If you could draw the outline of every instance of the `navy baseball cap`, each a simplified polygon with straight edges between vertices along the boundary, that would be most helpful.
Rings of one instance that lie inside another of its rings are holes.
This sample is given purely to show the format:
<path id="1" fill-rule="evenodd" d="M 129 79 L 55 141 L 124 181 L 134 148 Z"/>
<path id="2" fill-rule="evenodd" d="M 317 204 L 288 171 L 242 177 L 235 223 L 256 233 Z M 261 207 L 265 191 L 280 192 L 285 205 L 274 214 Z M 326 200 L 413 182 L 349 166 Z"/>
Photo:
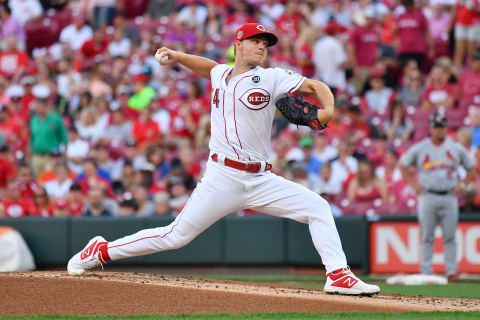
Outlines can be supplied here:
<path id="1" fill-rule="evenodd" d="M 430 127 L 447 127 L 447 119 L 445 113 L 440 111 L 438 111 L 430 115 L 429 122 Z"/>

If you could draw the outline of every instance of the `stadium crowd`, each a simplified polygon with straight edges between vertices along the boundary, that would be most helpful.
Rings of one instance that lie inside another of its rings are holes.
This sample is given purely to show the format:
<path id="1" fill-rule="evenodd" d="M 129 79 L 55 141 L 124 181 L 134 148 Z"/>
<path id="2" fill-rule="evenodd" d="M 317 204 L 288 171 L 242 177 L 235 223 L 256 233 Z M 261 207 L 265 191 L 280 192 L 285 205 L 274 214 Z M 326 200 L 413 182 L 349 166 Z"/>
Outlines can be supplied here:
<path id="1" fill-rule="evenodd" d="M 480 9 L 478 0 L 285 0 L 149 0 L 76 0 L 66 1 L 12 0 L 0 2 L 1 35 L 0 76 L 0 216 L 128 216 L 177 215 L 200 179 L 208 156 L 210 93 L 209 82 L 176 65 L 162 66 L 154 60 L 154 52 L 162 46 L 200 55 L 225 63 L 232 63 L 234 56 L 232 44 L 234 31 L 244 23 L 258 21 L 278 35 L 280 43 L 271 49 L 267 65 L 289 69 L 325 82 L 336 95 L 336 112 L 327 129 L 320 133 L 290 125 L 280 114 L 275 115 L 271 146 L 273 172 L 304 185 L 328 199 L 335 215 L 394 214 L 416 212 L 416 193 L 404 180 L 396 166 L 400 155 L 413 143 L 428 136 L 428 115 L 441 108 L 447 113 L 451 138 L 459 140 L 475 157 L 480 167 L 480 32 Z M 468 187 L 459 195 L 464 212 L 480 211 L 480 175 L 477 184 Z"/>

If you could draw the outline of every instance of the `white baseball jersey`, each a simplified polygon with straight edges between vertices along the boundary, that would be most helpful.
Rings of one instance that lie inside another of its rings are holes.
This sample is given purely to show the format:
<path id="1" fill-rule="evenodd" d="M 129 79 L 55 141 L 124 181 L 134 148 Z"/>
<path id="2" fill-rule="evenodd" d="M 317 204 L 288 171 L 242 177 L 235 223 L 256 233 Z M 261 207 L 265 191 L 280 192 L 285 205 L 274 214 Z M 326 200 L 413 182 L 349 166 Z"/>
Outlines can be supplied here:
<path id="1" fill-rule="evenodd" d="M 347 266 L 346 259 L 328 202 L 312 191 L 300 185 L 276 175 L 270 171 L 255 173 L 238 170 L 210 160 L 207 164 L 204 175 L 189 200 L 175 220 L 168 226 L 143 230 L 112 242 L 108 243 L 108 255 L 114 260 L 183 247 L 207 228 L 226 215 L 239 210 L 250 209 L 275 216 L 289 218 L 304 223 L 308 223 L 313 242 L 322 259 L 328 273 Z M 211 71 L 212 87 L 211 134 L 210 147 L 211 153 L 217 153 L 237 161 L 268 161 L 272 125 L 275 109 L 275 102 L 281 97 L 298 89 L 306 79 L 300 75 L 280 68 L 266 69 L 259 67 L 231 78 L 227 85 L 226 78 L 233 69 L 226 65 L 217 65 Z"/>
<path id="2" fill-rule="evenodd" d="M 223 154 L 228 158 L 241 161 L 268 161 L 272 126 L 275 109 L 275 103 L 278 99 L 295 91 L 302 85 L 306 78 L 295 72 L 279 68 L 267 68 L 257 67 L 249 71 L 233 77 L 226 84 L 226 79 L 234 68 L 224 64 L 220 64 L 211 69 L 212 94 L 211 101 L 211 139 L 209 145 L 211 152 Z"/>

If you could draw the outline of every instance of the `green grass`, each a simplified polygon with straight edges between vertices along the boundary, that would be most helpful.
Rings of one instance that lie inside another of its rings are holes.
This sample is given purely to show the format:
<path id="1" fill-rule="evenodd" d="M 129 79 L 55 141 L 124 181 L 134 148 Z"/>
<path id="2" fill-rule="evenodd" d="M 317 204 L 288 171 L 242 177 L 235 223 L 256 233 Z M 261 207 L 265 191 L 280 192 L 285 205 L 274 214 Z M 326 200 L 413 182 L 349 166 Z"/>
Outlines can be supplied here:
<path id="1" fill-rule="evenodd" d="M 364 281 L 381 286 L 381 294 L 396 294 L 422 296 L 447 297 L 469 298 L 480 299 L 480 279 L 462 279 L 450 281 L 449 285 L 423 285 L 415 286 L 389 285 L 385 283 L 385 277 L 377 276 L 375 277 L 362 277 Z M 293 276 L 283 275 L 274 275 L 270 276 L 260 275 L 223 275 L 221 276 L 207 276 L 210 278 L 229 280 L 256 282 L 268 282 L 279 283 L 286 286 L 304 288 L 310 288 L 322 290 L 324 285 L 325 278 L 317 276 L 305 276 L 297 275 Z"/>
<path id="2" fill-rule="evenodd" d="M 398 313 L 394 314 L 388 313 L 374 313 L 344 312 L 342 313 L 273 313 L 241 314 L 195 314 L 173 315 L 167 315 L 163 316 L 159 315 L 121 316 L 75 316 L 71 315 L 33 316 L 0 317 L 0 320 L 31 320 L 48 320 L 52 319 L 59 320 L 114 320 L 118 319 L 123 320 L 152 320 L 156 319 L 167 320 L 179 319 L 184 320 L 229 320 L 252 319 L 271 319 L 275 320 L 279 319 L 286 320 L 320 319 L 337 320 L 357 319 L 362 320 L 392 320 L 428 319 L 437 320 L 447 320 L 480 319 L 480 312 L 432 312 L 422 313 L 418 312 Z"/>

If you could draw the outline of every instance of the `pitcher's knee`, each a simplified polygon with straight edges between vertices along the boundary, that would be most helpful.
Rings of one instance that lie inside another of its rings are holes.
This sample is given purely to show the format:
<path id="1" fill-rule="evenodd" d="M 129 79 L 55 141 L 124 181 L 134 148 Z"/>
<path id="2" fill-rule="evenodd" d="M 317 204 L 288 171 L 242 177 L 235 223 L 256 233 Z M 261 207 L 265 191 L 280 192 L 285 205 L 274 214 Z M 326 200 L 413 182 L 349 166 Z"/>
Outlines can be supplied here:
<path id="1" fill-rule="evenodd" d="M 330 205 L 326 200 L 319 196 L 317 196 L 313 199 L 311 199 L 311 209 L 310 211 L 314 217 L 323 219 L 327 216 L 332 216 Z"/>
<path id="2" fill-rule="evenodd" d="M 169 249 L 178 249 L 186 245 L 191 242 L 194 238 L 191 234 L 179 233 L 172 235 L 172 237 L 171 241 L 169 245 Z"/>

